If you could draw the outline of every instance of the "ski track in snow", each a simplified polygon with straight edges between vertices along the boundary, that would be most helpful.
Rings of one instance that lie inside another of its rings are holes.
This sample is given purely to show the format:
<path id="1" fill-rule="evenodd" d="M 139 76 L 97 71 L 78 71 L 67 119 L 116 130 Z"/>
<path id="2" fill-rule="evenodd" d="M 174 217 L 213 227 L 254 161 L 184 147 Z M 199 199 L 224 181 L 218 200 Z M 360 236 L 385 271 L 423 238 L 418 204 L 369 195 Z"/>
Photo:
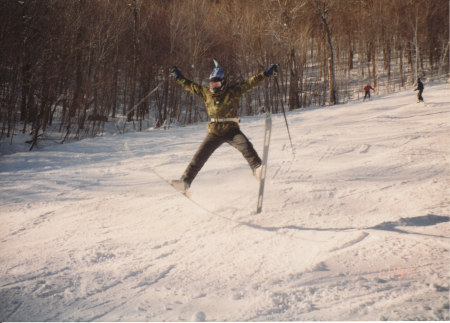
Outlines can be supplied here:
<path id="1" fill-rule="evenodd" d="M 369 102 L 356 101 L 345 105 L 304 109 L 287 113 L 295 151 L 293 158 L 282 115 L 274 115 L 263 212 L 255 216 L 257 185 L 243 157 L 232 148 L 224 145 L 217 150 L 199 174 L 191 189 L 192 201 L 174 191 L 152 171 L 170 180 L 181 175 L 205 134 L 205 124 L 88 139 L 72 144 L 47 146 L 35 151 L 0 155 L 0 254 L 0 320 L 5 321 L 106 321 L 257 320 L 449 320 L 449 129 L 450 96 L 448 84 L 436 84 L 426 88 L 425 104 L 418 104 L 410 91 L 375 97 Z M 242 119 L 241 127 L 261 154 L 263 144 L 264 116 Z"/>

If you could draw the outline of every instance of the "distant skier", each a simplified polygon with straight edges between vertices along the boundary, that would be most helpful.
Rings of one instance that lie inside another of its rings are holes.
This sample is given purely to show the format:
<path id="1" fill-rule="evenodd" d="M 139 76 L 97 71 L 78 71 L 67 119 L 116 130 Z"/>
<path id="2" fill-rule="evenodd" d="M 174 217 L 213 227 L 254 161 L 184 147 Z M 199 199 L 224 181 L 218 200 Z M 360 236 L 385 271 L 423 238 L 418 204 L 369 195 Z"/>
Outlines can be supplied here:
<path id="1" fill-rule="evenodd" d="M 364 102 L 367 97 L 368 97 L 368 98 L 370 102 L 370 90 L 376 90 L 368 84 L 364 87 L 365 95 L 363 101 Z"/>
<path id="2" fill-rule="evenodd" d="M 418 101 L 416 102 L 424 102 L 422 95 L 424 88 L 423 82 L 422 84 L 420 77 L 417 81 L 417 86 L 415 90 L 415 91 L 419 91 L 417 95 Z"/>
<path id="3" fill-rule="evenodd" d="M 218 62 L 214 59 L 215 67 L 209 78 L 209 87 L 199 85 L 185 78 L 177 67 L 173 66 L 170 70 L 170 74 L 174 77 L 176 81 L 188 91 L 198 96 L 204 103 L 208 114 L 211 120 L 207 125 L 207 135 L 190 162 L 181 178 L 171 182 L 174 187 L 183 192 L 187 191 L 198 173 L 215 150 L 225 142 L 229 144 L 241 152 L 247 161 L 252 170 L 254 175 L 259 179 L 261 171 L 261 160 L 250 141 L 241 131 L 239 127 L 238 109 L 240 100 L 244 94 L 260 84 L 263 80 L 277 72 L 278 65 L 274 64 L 269 67 L 264 71 L 257 74 L 242 82 L 234 84 L 229 84 L 221 67 Z"/>

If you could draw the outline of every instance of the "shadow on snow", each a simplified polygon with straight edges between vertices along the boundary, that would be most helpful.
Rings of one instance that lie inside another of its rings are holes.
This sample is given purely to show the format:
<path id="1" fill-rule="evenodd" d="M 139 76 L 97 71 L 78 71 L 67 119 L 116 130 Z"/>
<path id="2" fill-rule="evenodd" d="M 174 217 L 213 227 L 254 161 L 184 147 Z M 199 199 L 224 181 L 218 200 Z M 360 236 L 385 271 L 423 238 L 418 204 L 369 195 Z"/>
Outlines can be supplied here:
<path id="1" fill-rule="evenodd" d="M 334 231 L 332 232 L 355 230 L 361 229 L 372 230 L 381 230 L 394 232 L 408 234 L 420 234 L 406 231 L 398 228 L 399 227 L 422 227 L 435 225 L 449 221 L 449 216 L 442 216 L 431 214 L 424 216 L 419 216 L 411 218 L 402 218 L 397 221 L 392 221 L 384 222 L 374 226 L 365 228 L 354 228 L 350 227 L 344 228 L 309 228 L 292 225 L 277 227 L 269 227 L 247 222 L 241 222 L 241 224 L 252 228 L 267 231 L 274 232 L 287 229 L 302 231 Z M 444 238 L 450 238 L 450 237 L 426 234 L 421 234 L 422 235 Z"/>

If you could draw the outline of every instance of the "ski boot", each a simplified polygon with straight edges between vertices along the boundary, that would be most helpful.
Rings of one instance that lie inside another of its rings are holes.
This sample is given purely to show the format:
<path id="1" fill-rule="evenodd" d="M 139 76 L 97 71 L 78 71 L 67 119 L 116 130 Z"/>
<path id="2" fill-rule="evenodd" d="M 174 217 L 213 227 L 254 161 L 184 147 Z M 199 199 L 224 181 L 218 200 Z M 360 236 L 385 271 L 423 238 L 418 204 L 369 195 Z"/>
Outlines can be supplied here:
<path id="1" fill-rule="evenodd" d="M 262 165 L 259 166 L 253 170 L 253 173 L 258 182 L 261 180 L 262 172 Z"/>
<path id="2" fill-rule="evenodd" d="M 190 186 L 185 180 L 181 179 L 177 180 L 172 180 L 170 183 L 175 189 L 186 195 L 187 195 L 188 190 L 190 187 Z"/>

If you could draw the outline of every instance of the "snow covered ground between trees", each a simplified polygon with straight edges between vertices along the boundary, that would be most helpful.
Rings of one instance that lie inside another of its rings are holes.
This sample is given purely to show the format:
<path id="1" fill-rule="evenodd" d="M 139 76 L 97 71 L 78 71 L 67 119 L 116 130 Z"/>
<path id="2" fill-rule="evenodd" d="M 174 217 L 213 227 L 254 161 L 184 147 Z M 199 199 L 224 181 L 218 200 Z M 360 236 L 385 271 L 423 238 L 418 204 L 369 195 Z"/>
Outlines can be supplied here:
<path id="1" fill-rule="evenodd" d="M 424 94 L 425 104 L 418 104 L 412 90 L 375 97 L 369 102 L 356 101 L 343 105 L 304 109 L 287 113 L 295 151 L 293 157 L 282 115 L 273 115 L 273 127 L 263 212 L 256 216 L 257 183 L 243 157 L 230 146 L 224 145 L 215 152 L 191 187 L 192 201 L 176 192 L 153 171 L 168 179 L 179 178 L 205 135 L 205 123 L 191 126 L 93 138 L 70 144 L 42 146 L 35 151 L 12 152 L 11 146 L 2 143 L 0 161 L 0 320 L 5 321 L 93 321 L 278 320 L 449 320 L 449 177 L 450 93 L 448 84 L 427 84 Z M 241 127 L 262 155 L 264 116 L 242 118 Z"/>

